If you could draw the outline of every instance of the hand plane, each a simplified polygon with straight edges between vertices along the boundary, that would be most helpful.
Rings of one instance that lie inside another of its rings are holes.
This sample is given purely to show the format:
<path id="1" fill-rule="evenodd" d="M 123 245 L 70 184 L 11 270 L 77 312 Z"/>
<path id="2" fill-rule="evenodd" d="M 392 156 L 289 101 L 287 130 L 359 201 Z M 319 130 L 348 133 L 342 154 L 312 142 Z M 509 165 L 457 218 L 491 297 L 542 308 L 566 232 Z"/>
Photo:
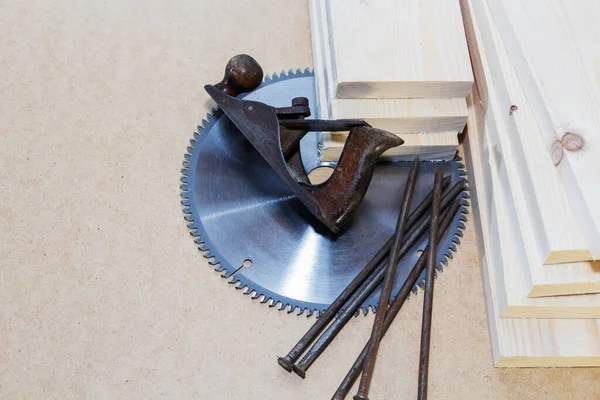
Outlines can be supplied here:
<path id="1" fill-rule="evenodd" d="M 290 188 L 311 213 L 333 232 L 338 233 L 361 203 L 370 184 L 377 160 L 383 152 L 391 148 L 401 145 L 404 141 L 392 133 L 372 127 L 363 120 L 327 120 L 305 119 L 311 115 L 308 99 L 300 97 L 292 99 L 290 107 L 275 108 L 257 101 L 249 101 L 237 98 L 239 94 L 254 90 L 262 83 L 263 73 L 259 64 L 249 55 L 239 55 L 232 58 L 227 64 L 223 80 L 216 84 L 203 87 L 225 114 Z M 302 164 L 299 142 L 307 133 L 322 131 L 350 131 L 338 164 L 328 180 L 318 185 L 311 184 Z"/>

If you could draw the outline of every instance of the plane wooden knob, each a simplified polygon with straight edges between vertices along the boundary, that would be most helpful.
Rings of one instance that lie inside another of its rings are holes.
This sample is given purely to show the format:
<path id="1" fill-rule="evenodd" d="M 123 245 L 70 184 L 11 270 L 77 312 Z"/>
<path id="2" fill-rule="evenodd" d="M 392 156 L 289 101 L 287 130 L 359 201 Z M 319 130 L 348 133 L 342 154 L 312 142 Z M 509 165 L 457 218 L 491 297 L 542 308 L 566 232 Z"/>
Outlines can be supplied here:
<path id="1" fill-rule="evenodd" d="M 214 86 L 228 95 L 235 97 L 243 93 L 249 92 L 255 89 L 262 83 L 263 77 L 263 70 L 256 60 L 250 56 L 245 54 L 241 54 L 233 57 L 229 60 L 226 66 L 223 80 Z"/>

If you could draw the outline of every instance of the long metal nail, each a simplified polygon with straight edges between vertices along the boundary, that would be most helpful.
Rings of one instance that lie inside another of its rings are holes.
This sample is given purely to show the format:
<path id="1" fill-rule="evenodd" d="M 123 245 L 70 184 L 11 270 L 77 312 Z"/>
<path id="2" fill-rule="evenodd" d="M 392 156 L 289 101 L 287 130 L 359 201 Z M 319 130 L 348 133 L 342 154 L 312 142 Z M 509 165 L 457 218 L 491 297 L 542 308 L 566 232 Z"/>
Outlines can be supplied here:
<path id="1" fill-rule="evenodd" d="M 323 352 L 349 321 L 358 309 L 368 297 L 382 281 L 385 274 L 388 259 L 386 258 L 368 278 L 363 284 L 350 298 L 346 304 L 340 311 L 333 323 L 325 330 L 310 349 L 306 353 L 299 362 L 292 366 L 294 372 L 304 379 L 306 377 L 306 373 L 310 367 Z M 429 225 L 430 215 L 423 215 L 413 228 L 406 234 L 401 248 L 399 251 L 399 259 L 404 256 L 424 233 Z M 461 192 L 464 187 L 465 181 L 461 180 L 450 189 L 444 196 L 442 203 L 444 208 Z"/>
<path id="2" fill-rule="evenodd" d="M 405 281 L 399 292 L 393 299 L 385 316 L 384 327 L 384 334 L 385 334 L 405 302 L 427 264 L 428 245 L 421 255 Z M 367 355 L 369 344 L 368 342 L 364 347 L 335 393 L 331 400 L 343 400 L 349 392 L 362 370 L 362 366 Z M 441 239 L 447 231 L 456 214 L 461 207 L 459 199 L 452 202 L 441 221 L 438 231 L 438 238 Z"/>
<path id="3" fill-rule="evenodd" d="M 373 257 L 370 261 L 322 314 L 313 325 L 290 351 L 286 356 L 277 358 L 280 366 L 289 372 L 292 372 L 292 366 L 306 349 L 316 338 L 331 321 L 350 297 L 363 283 L 389 252 L 392 245 L 393 237 L 390 237 L 387 241 Z M 429 208 L 433 199 L 433 190 L 423 200 L 410 215 L 407 224 L 410 227 L 417 223 Z M 445 177 L 443 183 L 446 187 L 450 182 L 452 177 Z"/>
<path id="4" fill-rule="evenodd" d="M 439 220 L 441 209 L 441 196 L 436 195 L 438 186 L 441 192 L 443 171 L 438 169 L 435 175 L 434 199 L 432 205 L 432 216 L 430 222 L 430 227 L 428 255 L 425 278 L 425 285 L 422 324 L 418 387 L 418 400 L 427 400 L 427 394 L 429 357 L 433 300 L 434 284 L 434 276 L 437 257 L 438 237 L 436 233 L 439 226 Z"/>
<path id="5" fill-rule="evenodd" d="M 404 234 L 407 216 L 418 174 L 419 160 L 417 157 L 411 166 L 408 183 L 404 194 L 401 212 L 397 223 L 392 250 L 390 251 L 389 262 L 385 271 L 385 276 L 373 324 L 369 345 L 368 354 L 363 367 L 362 375 L 357 394 L 354 397 L 355 400 L 368 400 L 368 395 L 376 361 L 379 346 L 383 331 L 383 326 L 385 315 L 387 310 L 397 266 L 399 256 L 399 252 Z M 442 175 L 439 180 L 439 184 L 434 186 L 434 205 L 437 200 L 437 206 L 440 207 L 442 191 Z M 437 232 L 437 226 L 434 234 Z"/>
<path id="6" fill-rule="evenodd" d="M 381 282 L 385 275 L 386 267 L 389 262 L 389 258 L 386 258 L 355 293 L 353 294 L 334 321 L 320 337 L 299 362 L 293 366 L 294 372 L 305 379 L 306 372 L 314 362 L 324 351 L 327 347 L 352 317 L 356 311 L 360 306 Z M 421 218 L 405 237 L 398 251 L 398 257 L 402 257 L 417 241 L 423 234 L 427 228 L 429 216 L 423 215 Z M 412 191 L 416 180 L 416 174 L 414 164 L 413 165 L 406 189 Z M 408 207 L 404 207 L 404 200 L 402 210 L 408 209 Z"/>

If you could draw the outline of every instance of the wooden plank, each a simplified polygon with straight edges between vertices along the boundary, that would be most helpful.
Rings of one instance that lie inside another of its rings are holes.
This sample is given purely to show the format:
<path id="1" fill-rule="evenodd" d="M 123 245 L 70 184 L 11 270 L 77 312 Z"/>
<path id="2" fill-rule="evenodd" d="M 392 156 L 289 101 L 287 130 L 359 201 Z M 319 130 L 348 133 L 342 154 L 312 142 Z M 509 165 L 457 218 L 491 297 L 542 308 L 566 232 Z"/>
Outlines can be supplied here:
<path id="1" fill-rule="evenodd" d="M 594 316 L 589 307 L 595 308 L 595 300 L 572 298 L 561 302 L 553 300 L 535 303 L 523 298 L 567 294 L 598 293 L 600 289 L 600 264 L 596 262 L 581 262 L 558 265 L 543 265 L 544 260 L 537 250 L 539 245 L 537 241 L 540 230 L 535 231 L 536 221 L 532 218 L 539 217 L 536 210 L 542 207 L 536 198 L 527 197 L 528 189 L 534 184 L 531 180 L 524 183 L 522 179 L 528 170 L 516 170 L 515 165 L 515 151 L 520 143 L 506 136 L 514 127 L 516 112 L 512 117 L 505 112 L 507 107 L 502 107 L 496 99 L 509 96 L 497 94 L 502 90 L 506 91 L 505 78 L 510 88 L 515 89 L 518 85 L 510 84 L 510 75 L 504 75 L 500 69 L 493 74 L 489 68 L 502 66 L 498 63 L 487 62 L 494 59 L 494 43 L 489 40 L 482 40 L 483 35 L 478 26 L 489 27 L 489 22 L 485 17 L 485 3 L 479 0 L 464 2 L 466 26 L 477 80 L 486 83 L 478 86 L 488 98 L 481 100 L 489 111 L 494 107 L 495 119 L 487 115 L 490 134 L 495 143 L 494 155 L 503 158 L 502 169 L 507 172 L 499 178 L 504 180 L 505 193 L 509 194 L 514 224 L 520 228 L 514 233 L 519 236 L 521 241 L 520 260 L 504 264 L 505 270 L 506 295 L 501 297 L 502 313 L 507 307 L 507 315 L 534 315 L 532 307 L 538 307 L 541 314 L 535 314 L 546 316 L 549 311 L 557 314 L 555 316 L 566 315 L 560 307 L 584 307 L 578 310 L 580 316 Z M 527 101 L 519 101 L 519 117 L 525 117 L 527 110 Z M 472 21 L 469 10 L 474 10 L 478 18 Z M 544 190 L 536 181 L 538 190 Z M 555 224 L 561 220 L 554 217 Z M 499 74 L 501 85 L 497 84 Z M 523 307 L 520 310 L 510 306 Z M 529 207 L 527 203 L 532 203 L 534 207 Z M 528 125 L 532 130 L 536 126 Z M 504 66 L 509 69 L 510 64 Z"/>
<path id="2" fill-rule="evenodd" d="M 530 215 L 523 211 L 525 205 L 518 206 L 517 200 L 523 201 L 524 191 L 520 181 L 513 176 L 518 172 L 514 167 L 513 155 L 508 147 L 509 141 L 505 134 L 506 130 L 504 110 L 497 101 L 499 97 L 495 77 L 491 73 L 488 57 L 495 49 L 480 45 L 484 43 L 479 39 L 478 56 L 473 62 L 482 64 L 476 68 L 476 78 L 480 72 L 484 74 L 487 85 L 486 92 L 488 96 L 484 118 L 486 140 L 483 147 L 482 169 L 493 190 L 491 197 L 496 205 L 497 229 L 489 232 L 490 238 L 487 249 L 496 267 L 490 271 L 494 276 L 496 287 L 496 306 L 501 317 L 567 318 L 600 318 L 600 295 L 596 294 L 573 296 L 529 298 L 530 282 L 522 277 L 533 271 L 539 270 L 543 272 L 550 267 L 541 265 L 541 259 L 531 256 L 533 243 L 526 238 L 534 235 L 530 220 L 524 220 Z M 569 268 L 582 270 L 582 278 L 595 283 L 593 287 L 600 286 L 600 272 L 595 274 L 591 263 L 578 263 Z M 472 23 L 469 31 L 480 37 L 480 22 L 485 24 L 487 20 L 464 18 Z M 473 10 L 485 4 L 472 0 Z M 569 266 L 558 266 L 562 271 Z"/>
<path id="3" fill-rule="evenodd" d="M 569 200 L 595 258 L 600 257 L 600 188 L 596 173 L 600 168 L 600 82 L 598 71 L 600 55 L 598 40 L 600 36 L 600 3 L 595 0 L 530 0 L 525 2 L 517 0 L 488 0 L 492 14 L 541 130 L 546 156 L 551 158 L 553 149 L 563 150 L 559 142 L 567 132 L 572 132 L 583 138 L 585 144 L 580 151 L 564 151 L 556 168 Z"/>
<path id="4" fill-rule="evenodd" d="M 505 156 L 511 160 L 508 166 L 513 184 L 522 186 L 524 193 L 524 202 L 515 199 L 518 208 L 527 214 L 523 217 L 529 219 L 525 223 L 532 228 L 534 234 L 524 239 L 532 239 L 528 246 L 533 255 L 538 252 L 532 263 L 552 264 L 567 262 L 585 261 L 593 259 L 587 242 L 584 238 L 574 216 L 572 209 L 551 159 L 545 151 L 540 151 L 543 145 L 539 128 L 510 61 L 502 44 L 484 3 L 476 1 L 475 8 L 476 21 L 470 21 L 471 15 L 464 15 L 467 27 L 467 36 L 471 45 L 476 46 L 479 56 L 474 62 L 483 62 L 479 57 L 483 58 L 490 70 L 489 75 L 483 78 L 483 71 L 475 69 L 481 81 L 485 80 L 488 87 L 493 85 L 495 89 L 494 101 L 500 108 L 498 115 L 505 128 L 499 131 L 501 141 L 505 149 Z M 474 26 L 481 26 L 480 32 L 473 32 Z M 511 107 L 517 107 L 511 112 Z"/>
<path id="5" fill-rule="evenodd" d="M 579 366 L 600 366 L 600 319 L 574 319 L 502 318 L 496 302 L 498 286 L 493 271 L 501 269 L 492 253 L 492 232 L 498 232 L 501 220 L 507 218 L 502 202 L 496 202 L 493 198 L 496 193 L 491 175 L 492 169 L 483 164 L 488 146 L 483 127 L 484 110 L 478 97 L 477 90 L 473 90 L 468 102 L 470 109 L 467 134 L 465 139 L 466 157 L 470 182 L 474 223 L 476 229 L 483 276 L 494 363 L 497 367 L 556 367 Z"/>
<path id="6" fill-rule="evenodd" d="M 443 160 L 451 160 L 455 158 L 458 146 L 458 139 L 455 131 L 449 132 L 412 134 L 402 135 L 401 136 L 405 143 L 398 147 L 386 151 L 382 156 L 383 159 L 397 161 L 412 161 L 417 155 L 422 160 L 430 161 Z M 338 161 L 347 137 L 347 133 L 343 134 L 329 134 L 327 133 L 322 135 L 322 140 L 321 144 L 322 148 L 321 159 L 324 161 Z"/>
<path id="7" fill-rule="evenodd" d="M 366 100 L 352 99 L 334 99 L 334 93 L 329 36 L 329 27 L 326 20 L 325 2 L 318 0 L 311 0 L 309 4 L 313 53 L 313 60 L 317 97 L 317 114 L 319 118 L 330 119 L 356 118 L 365 120 L 375 127 L 397 133 L 441 132 L 452 131 L 461 132 L 466 124 L 467 112 L 466 102 L 464 98 L 441 99 L 370 99 Z"/>
<path id="8" fill-rule="evenodd" d="M 473 79 L 463 27 L 459 4 L 456 0 L 330 0 L 325 3 L 330 30 L 335 98 L 430 98 L 465 97 L 469 92 Z"/>

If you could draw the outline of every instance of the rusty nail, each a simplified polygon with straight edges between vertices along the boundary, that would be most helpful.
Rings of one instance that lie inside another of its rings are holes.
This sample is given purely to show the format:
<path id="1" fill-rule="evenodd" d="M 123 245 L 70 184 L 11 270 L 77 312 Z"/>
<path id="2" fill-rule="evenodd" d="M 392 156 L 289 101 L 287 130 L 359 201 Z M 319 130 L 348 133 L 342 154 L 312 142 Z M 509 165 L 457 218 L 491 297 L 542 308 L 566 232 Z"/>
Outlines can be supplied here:
<path id="1" fill-rule="evenodd" d="M 428 256 L 428 245 L 421 255 L 398 293 L 392 301 L 386 313 L 385 317 L 383 334 L 385 334 L 405 302 L 425 267 Z M 363 364 L 366 357 L 369 344 L 367 343 L 360 354 L 357 358 L 332 398 L 332 400 L 343 400 L 351 389 L 352 386 L 358 377 L 362 369 Z M 441 239 L 448 229 L 457 212 L 460 208 L 460 200 L 457 199 L 452 202 L 441 221 L 438 231 L 438 238 Z"/>
<path id="2" fill-rule="evenodd" d="M 395 232 L 393 245 L 388 258 L 389 262 L 385 270 L 385 275 L 376 313 L 373 324 L 368 355 L 364 365 L 363 371 L 358 391 L 354 398 L 356 400 L 368 399 L 368 394 L 373 373 L 379 345 L 382 334 L 385 313 L 387 309 L 392 288 L 399 256 L 399 252 L 406 227 L 407 218 L 414 191 L 414 187 L 417 179 L 419 167 L 419 160 L 417 157 L 412 163 L 406 188 L 403 197 L 402 205 Z M 442 186 L 443 175 L 440 175 L 439 182 L 434 191 L 434 204 L 437 198 L 438 204 L 438 208 L 441 200 Z"/>
<path id="3" fill-rule="evenodd" d="M 335 320 L 319 338 L 316 343 L 312 346 L 304 356 L 293 368 L 294 372 L 304 379 L 306 372 L 314 362 L 324 351 L 327 347 L 352 317 L 359 307 L 381 282 L 385 276 L 386 268 L 385 260 L 378 267 L 348 301 Z M 423 234 L 428 227 L 430 215 L 424 215 L 406 235 L 398 252 L 398 259 L 406 254 Z"/>
<path id="4" fill-rule="evenodd" d="M 432 206 L 432 216 L 430 222 L 430 227 L 428 255 L 425 278 L 425 286 L 423 312 L 421 336 L 420 361 L 419 366 L 418 393 L 418 400 L 425 400 L 427 397 L 427 390 L 431 328 L 433 300 L 434 282 L 434 276 L 437 257 L 438 235 L 437 237 L 441 207 L 441 196 L 434 195 L 434 200 Z M 438 169 L 435 176 L 435 193 L 437 193 L 437 186 L 441 187 L 442 171 Z"/>
<path id="5" fill-rule="evenodd" d="M 390 237 L 370 261 L 332 303 L 320 316 L 315 323 L 289 352 L 286 356 L 277 358 L 279 365 L 287 371 L 292 373 L 293 365 L 307 348 L 331 321 L 353 293 L 357 290 L 380 263 L 383 258 L 387 255 L 392 245 L 393 237 Z M 407 225 L 412 227 L 427 210 L 433 200 L 433 192 L 430 192 L 410 215 Z M 451 179 L 449 176 L 444 179 L 444 185 L 449 184 Z"/>

